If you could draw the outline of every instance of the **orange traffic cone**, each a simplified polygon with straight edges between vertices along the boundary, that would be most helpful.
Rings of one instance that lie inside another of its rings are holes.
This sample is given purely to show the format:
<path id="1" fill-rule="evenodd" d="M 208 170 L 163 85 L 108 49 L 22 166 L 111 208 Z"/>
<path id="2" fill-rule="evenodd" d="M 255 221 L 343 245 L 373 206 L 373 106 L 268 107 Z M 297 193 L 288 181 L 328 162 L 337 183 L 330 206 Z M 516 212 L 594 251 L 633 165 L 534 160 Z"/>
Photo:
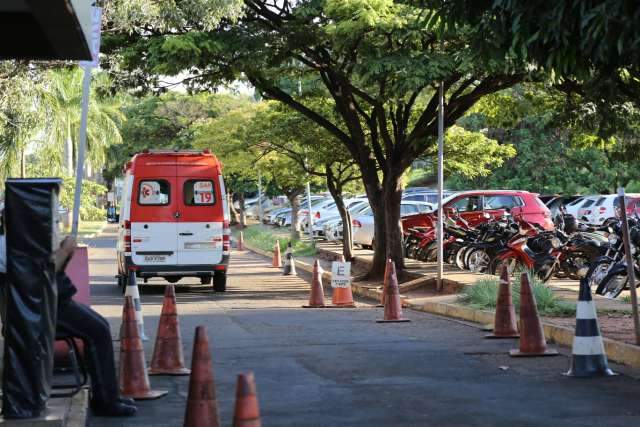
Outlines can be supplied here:
<path id="1" fill-rule="evenodd" d="M 237 250 L 240 251 L 244 251 L 244 244 L 243 233 L 241 230 L 239 233 L 239 236 L 237 244 Z"/>
<path id="2" fill-rule="evenodd" d="M 308 305 L 303 305 L 303 308 L 325 308 L 324 299 L 324 294 L 322 282 L 322 276 L 320 264 L 318 260 L 316 259 L 313 266 L 312 279 L 309 301 Z"/>
<path id="3" fill-rule="evenodd" d="M 184 359 L 178 317 L 174 286 L 170 284 L 165 289 L 164 300 L 155 343 L 149 375 L 189 375 L 190 370 L 184 367 Z"/>
<path id="4" fill-rule="evenodd" d="M 123 336 L 121 338 L 121 344 L 119 370 L 120 370 L 119 380 L 120 392 L 124 397 L 129 397 L 139 400 L 155 399 L 167 394 L 167 391 L 151 390 L 145 364 L 144 350 L 139 336 L 132 297 L 125 297 Z"/>
<path id="5" fill-rule="evenodd" d="M 332 306 L 338 308 L 351 308 L 355 307 L 352 292 L 351 286 L 344 287 L 346 288 L 338 287 L 333 288 L 332 297 Z M 345 259 L 343 255 L 340 255 L 338 262 L 345 262 Z"/>
<path id="6" fill-rule="evenodd" d="M 234 412 L 233 427 L 261 427 L 261 422 L 254 376 L 252 372 L 238 375 L 236 393 L 236 399 Z"/>
<path id="7" fill-rule="evenodd" d="M 510 355 L 514 357 L 525 356 L 549 356 L 558 355 L 558 351 L 553 349 L 548 349 L 547 347 L 543 329 L 538 314 L 536 302 L 532 292 L 527 273 L 522 273 L 521 277 L 520 306 L 520 334 L 519 349 L 514 349 L 510 351 Z"/>
<path id="8" fill-rule="evenodd" d="M 282 265 L 280 247 L 279 240 L 276 240 L 272 262 L 272 267 L 277 268 L 282 268 Z"/>
<path id="9" fill-rule="evenodd" d="M 390 259 L 387 261 L 388 265 L 388 283 L 386 293 L 384 312 L 384 319 L 375 321 L 379 323 L 402 322 L 410 322 L 410 320 L 402 318 L 402 310 L 398 284 L 395 266 L 395 263 Z"/>
<path id="10" fill-rule="evenodd" d="M 220 422 L 214 381 L 212 360 L 205 326 L 196 326 L 195 337 L 193 348 L 191 372 L 185 417 L 184 422 L 184 427 L 217 427 L 221 425 Z"/>
<path id="11" fill-rule="evenodd" d="M 509 273 L 505 265 L 501 272 L 499 289 L 495 314 L 493 333 L 485 336 L 485 338 L 519 338 L 515 309 L 513 305 Z"/>
<path id="12" fill-rule="evenodd" d="M 382 291 L 380 299 L 380 304 L 376 305 L 376 307 L 383 307 L 385 306 L 386 294 L 388 286 L 389 264 L 390 260 L 389 258 L 385 264 L 385 269 L 383 278 L 383 282 Z"/>

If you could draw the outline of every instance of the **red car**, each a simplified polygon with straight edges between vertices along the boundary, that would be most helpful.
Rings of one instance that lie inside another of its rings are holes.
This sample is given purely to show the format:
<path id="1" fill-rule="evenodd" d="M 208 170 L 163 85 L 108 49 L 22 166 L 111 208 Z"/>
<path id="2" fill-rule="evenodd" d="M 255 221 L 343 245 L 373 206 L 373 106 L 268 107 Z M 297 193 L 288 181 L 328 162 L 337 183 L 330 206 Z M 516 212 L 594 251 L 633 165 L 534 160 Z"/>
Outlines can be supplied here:
<path id="1" fill-rule="evenodd" d="M 488 213 L 495 218 L 499 218 L 507 211 L 513 216 L 520 215 L 526 222 L 538 224 L 546 230 L 553 230 L 554 226 L 549 209 L 539 198 L 537 194 L 526 191 L 512 190 L 476 190 L 457 193 L 446 198 L 443 203 L 445 208 L 455 208 L 459 214 L 473 227 L 487 220 L 483 214 Z M 418 226 L 431 227 L 435 216 L 431 214 L 418 214 L 408 216 L 402 219 L 403 230 Z"/>

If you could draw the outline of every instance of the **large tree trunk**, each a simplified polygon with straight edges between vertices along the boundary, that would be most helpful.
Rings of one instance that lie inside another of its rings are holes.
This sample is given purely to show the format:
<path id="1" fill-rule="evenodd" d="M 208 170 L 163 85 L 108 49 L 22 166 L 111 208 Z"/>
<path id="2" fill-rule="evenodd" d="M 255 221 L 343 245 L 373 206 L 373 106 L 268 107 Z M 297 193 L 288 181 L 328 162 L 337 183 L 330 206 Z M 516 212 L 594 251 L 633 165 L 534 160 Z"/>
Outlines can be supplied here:
<path id="1" fill-rule="evenodd" d="M 400 182 L 402 173 L 398 171 L 401 167 L 394 165 L 389 165 L 385 171 L 381 188 L 378 184 L 377 171 L 372 171 L 365 168 L 361 168 L 365 189 L 374 215 L 374 235 L 373 248 L 374 252 L 372 266 L 367 277 L 373 279 L 381 278 L 384 273 L 386 261 L 389 258 L 393 260 L 398 271 L 404 269 L 403 242 L 403 237 L 400 222 L 400 204 L 402 193 Z"/>
<path id="2" fill-rule="evenodd" d="M 392 170 L 383 178 L 383 193 L 386 245 L 385 249 L 387 258 L 393 260 L 398 271 L 404 269 L 404 263 L 403 236 L 401 224 L 400 207 L 402 196 L 401 179 L 402 171 Z"/>

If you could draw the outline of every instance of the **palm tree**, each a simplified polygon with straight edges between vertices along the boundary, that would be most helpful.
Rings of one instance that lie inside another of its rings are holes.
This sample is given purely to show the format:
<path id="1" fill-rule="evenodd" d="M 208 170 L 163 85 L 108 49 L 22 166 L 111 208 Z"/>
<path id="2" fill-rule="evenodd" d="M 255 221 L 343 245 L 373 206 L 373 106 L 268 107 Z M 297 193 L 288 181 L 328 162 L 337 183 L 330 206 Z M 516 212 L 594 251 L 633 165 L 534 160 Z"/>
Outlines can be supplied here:
<path id="1" fill-rule="evenodd" d="M 20 175 L 23 179 L 26 175 L 26 151 L 28 145 L 36 135 L 38 130 L 38 124 L 41 120 L 41 113 L 37 107 L 37 92 L 32 80 L 27 75 L 13 76 L 1 90 L 0 105 L 0 178 L 3 182 L 7 177 Z"/>
<path id="2" fill-rule="evenodd" d="M 51 71 L 47 72 L 40 88 L 41 105 L 46 114 L 46 121 L 44 125 L 44 141 L 47 145 L 58 148 L 58 153 L 62 154 L 61 158 L 51 160 L 59 162 L 63 172 L 69 176 L 74 174 L 77 157 L 81 109 L 83 70 L 77 68 Z M 122 143 L 122 140 L 117 123 L 124 120 L 124 116 L 119 110 L 117 102 L 93 94 L 90 98 L 89 105 L 87 135 L 87 158 L 88 166 L 98 168 L 105 164 L 106 156 L 106 150 L 109 145 Z M 104 84 L 100 77 L 96 83 Z"/>

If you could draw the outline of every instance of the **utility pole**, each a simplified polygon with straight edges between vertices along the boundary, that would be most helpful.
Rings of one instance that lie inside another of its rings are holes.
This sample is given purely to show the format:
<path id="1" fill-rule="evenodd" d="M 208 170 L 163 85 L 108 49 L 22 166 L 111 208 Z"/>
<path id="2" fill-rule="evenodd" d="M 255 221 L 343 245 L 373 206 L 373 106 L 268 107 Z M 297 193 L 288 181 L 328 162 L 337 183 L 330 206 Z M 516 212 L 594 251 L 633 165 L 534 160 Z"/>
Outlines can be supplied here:
<path id="1" fill-rule="evenodd" d="M 437 290 L 442 292 L 443 288 L 443 217 L 443 159 L 444 139 L 443 135 L 444 131 L 444 87 L 442 81 L 439 86 L 439 103 L 438 126 L 438 143 L 437 190 L 438 203 L 437 222 L 436 226 L 437 228 Z"/>
<path id="2" fill-rule="evenodd" d="M 636 345 L 640 345 L 640 320 L 638 310 L 638 304 L 635 273 L 635 265 L 632 253 L 632 248 L 630 238 L 629 227 L 627 217 L 625 197 L 625 190 L 621 186 L 618 191 L 620 211 L 620 215 L 622 223 L 623 239 L 627 270 L 628 284 L 630 291 L 632 310 L 632 314 L 634 325 Z"/>
<path id="3" fill-rule="evenodd" d="M 260 171 L 258 171 L 258 214 L 260 223 L 262 224 L 263 220 L 262 199 L 262 180 Z"/>

